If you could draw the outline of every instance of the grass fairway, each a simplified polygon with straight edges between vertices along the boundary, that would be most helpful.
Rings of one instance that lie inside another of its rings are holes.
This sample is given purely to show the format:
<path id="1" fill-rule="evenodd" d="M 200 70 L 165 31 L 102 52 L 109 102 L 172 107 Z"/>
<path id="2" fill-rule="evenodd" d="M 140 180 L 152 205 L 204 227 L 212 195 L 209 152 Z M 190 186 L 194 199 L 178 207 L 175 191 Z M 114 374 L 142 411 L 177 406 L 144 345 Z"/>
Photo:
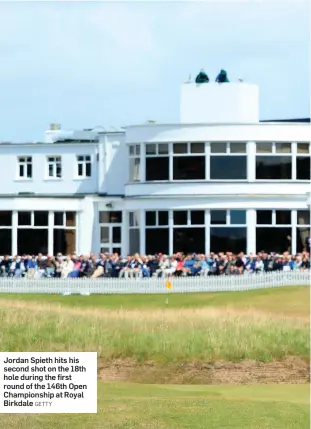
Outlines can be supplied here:
<path id="1" fill-rule="evenodd" d="M 157 309 L 163 309 L 167 307 L 172 309 L 209 307 L 216 308 L 229 306 L 230 308 L 243 309 L 248 308 L 287 315 L 310 317 L 310 288 L 303 286 L 294 286 L 292 287 L 271 288 L 265 289 L 248 291 L 234 292 L 200 293 L 178 294 L 170 294 L 169 299 L 169 305 L 165 306 L 165 300 L 167 295 L 151 294 L 131 295 L 102 295 L 80 296 L 76 295 L 68 296 L 41 294 L 0 294 L 0 300 L 21 300 L 27 302 L 35 302 L 57 304 L 72 307 L 106 309 L 148 309 L 152 310 Z"/>
<path id="2" fill-rule="evenodd" d="M 206 429 L 309 429 L 309 418 L 308 385 L 278 385 L 268 386 L 264 385 L 232 386 L 204 386 L 144 385 L 99 383 L 98 396 L 98 415 L 0 415 L 0 426 L 7 429 L 52 429 L 56 428 L 77 429 Z"/>

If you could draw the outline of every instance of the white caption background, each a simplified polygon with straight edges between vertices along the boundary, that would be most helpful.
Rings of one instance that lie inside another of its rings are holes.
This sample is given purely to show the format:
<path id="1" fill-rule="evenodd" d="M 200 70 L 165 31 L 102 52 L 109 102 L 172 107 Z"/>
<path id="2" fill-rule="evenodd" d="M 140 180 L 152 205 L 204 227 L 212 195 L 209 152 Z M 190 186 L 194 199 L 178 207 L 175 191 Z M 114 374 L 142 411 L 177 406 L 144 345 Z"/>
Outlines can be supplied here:
<path id="1" fill-rule="evenodd" d="M 39 352 L 0 352 L 0 413 L 97 413 L 97 352 L 63 352 L 59 353 Z"/>

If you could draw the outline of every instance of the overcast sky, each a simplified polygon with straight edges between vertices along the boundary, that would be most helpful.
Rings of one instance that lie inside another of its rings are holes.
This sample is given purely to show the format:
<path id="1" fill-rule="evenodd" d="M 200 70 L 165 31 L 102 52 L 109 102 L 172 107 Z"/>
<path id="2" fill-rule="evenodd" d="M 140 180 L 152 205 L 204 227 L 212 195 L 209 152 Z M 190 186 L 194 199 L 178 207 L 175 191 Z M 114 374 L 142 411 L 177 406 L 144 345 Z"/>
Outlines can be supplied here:
<path id="1" fill-rule="evenodd" d="M 283 1 L 254 0 L 224 3 L 218 0 L 214 2 L 154 2 L 72 3 L 48 2 L 0 3 L 0 140 L 21 141 L 42 139 L 44 131 L 52 121 L 61 123 L 64 129 L 88 128 L 96 125 L 119 126 L 140 123 L 150 119 L 166 122 L 179 121 L 179 96 L 181 83 L 197 73 L 203 67 L 213 80 L 221 68 L 225 68 L 231 80 L 241 77 L 260 86 L 261 102 L 261 119 L 289 118 L 310 116 L 310 17 L 309 2 L 301 0 Z"/>

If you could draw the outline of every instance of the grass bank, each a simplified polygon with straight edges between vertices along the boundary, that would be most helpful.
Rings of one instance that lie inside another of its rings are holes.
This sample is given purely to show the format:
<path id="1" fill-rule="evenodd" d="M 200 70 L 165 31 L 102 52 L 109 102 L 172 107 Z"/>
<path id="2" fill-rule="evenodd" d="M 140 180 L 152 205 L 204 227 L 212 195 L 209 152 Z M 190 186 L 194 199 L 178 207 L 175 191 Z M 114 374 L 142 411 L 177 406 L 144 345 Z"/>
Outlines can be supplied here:
<path id="1" fill-rule="evenodd" d="M 62 427 L 69 429 L 95 429 L 99 428 L 116 429 L 199 429 L 205 428 L 222 429 L 309 429 L 310 410 L 309 405 L 309 386 L 281 385 L 265 386 L 261 385 L 251 386 L 170 386 L 118 384 L 99 383 L 98 398 L 98 415 L 27 415 L 13 414 L 0 416 L 0 426 L 7 429 L 36 429 L 47 428 L 52 429 Z"/>
<path id="2" fill-rule="evenodd" d="M 90 308 L 65 308 L 61 305 L 24 301 L 0 300 L 0 316 L 1 322 L 0 345 L 1 351 L 59 351 L 63 350 L 86 351 L 97 351 L 101 359 L 110 360 L 131 358 L 141 362 L 151 360 L 161 364 L 190 362 L 194 361 L 211 362 L 222 360 L 234 362 L 248 359 L 262 361 L 280 360 L 290 356 L 294 356 L 308 361 L 310 354 L 309 318 L 288 317 L 278 314 L 266 313 L 253 309 L 239 310 L 231 307 L 213 308 L 190 308 L 155 310 L 151 312 L 147 309 L 131 310 L 114 310 Z"/>

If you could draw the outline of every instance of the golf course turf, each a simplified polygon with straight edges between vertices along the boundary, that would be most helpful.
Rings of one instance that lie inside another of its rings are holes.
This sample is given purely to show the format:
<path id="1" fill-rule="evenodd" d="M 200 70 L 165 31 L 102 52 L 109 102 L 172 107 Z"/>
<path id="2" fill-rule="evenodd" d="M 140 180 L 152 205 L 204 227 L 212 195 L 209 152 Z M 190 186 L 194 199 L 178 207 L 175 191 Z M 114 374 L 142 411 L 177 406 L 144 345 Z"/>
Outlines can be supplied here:
<path id="1" fill-rule="evenodd" d="M 309 326 L 310 304 L 310 287 L 288 287 L 245 292 L 229 292 L 198 294 L 170 294 L 168 306 L 163 295 L 107 295 L 75 296 L 12 294 L 0 295 L 1 333 L 0 351 L 97 351 L 99 362 L 98 401 L 98 415 L 0 415 L 0 426 L 7 428 L 99 428 L 116 429 L 149 428 L 168 429 L 172 428 L 245 429 L 304 429 L 309 427 L 309 383 L 310 331 Z"/>

